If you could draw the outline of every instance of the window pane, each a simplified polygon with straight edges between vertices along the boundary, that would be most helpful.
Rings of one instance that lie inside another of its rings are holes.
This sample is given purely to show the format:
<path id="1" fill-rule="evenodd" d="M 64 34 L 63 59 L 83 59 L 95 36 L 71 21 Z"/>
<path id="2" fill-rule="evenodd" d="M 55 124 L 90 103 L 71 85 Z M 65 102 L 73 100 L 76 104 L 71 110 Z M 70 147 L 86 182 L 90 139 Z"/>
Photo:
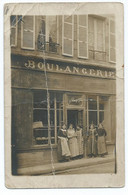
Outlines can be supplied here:
<path id="1" fill-rule="evenodd" d="M 97 110 L 97 97 L 95 96 L 89 96 L 88 98 L 88 102 L 89 110 Z"/>
<path id="2" fill-rule="evenodd" d="M 70 24 L 65 23 L 64 26 L 64 37 L 71 39 L 72 39 L 72 25 Z"/>
<path id="3" fill-rule="evenodd" d="M 38 34 L 37 43 L 37 48 L 40 50 L 44 50 L 45 48 L 45 36 L 46 38 L 45 34 L 45 30 L 46 32 L 45 27 L 46 29 L 45 24 L 45 18 L 43 15 L 42 17 L 38 17 L 38 25 L 37 30 Z"/>
<path id="4" fill-rule="evenodd" d="M 97 50 L 99 51 L 103 51 L 103 44 L 104 46 L 103 41 L 103 34 L 97 34 Z"/>
<path id="5" fill-rule="evenodd" d="M 104 112 L 103 111 L 101 112 L 100 110 L 99 115 L 99 123 L 103 123 L 104 119 Z"/>
<path id="6" fill-rule="evenodd" d="M 65 15 L 64 18 L 64 22 L 72 23 L 72 16 Z"/>
<path id="7" fill-rule="evenodd" d="M 110 20 L 110 32 L 115 33 L 115 22 L 112 20 Z"/>
<path id="8" fill-rule="evenodd" d="M 103 34 L 103 21 L 102 20 L 98 20 L 97 18 L 97 33 Z"/>
<path id="9" fill-rule="evenodd" d="M 79 15 L 79 25 L 84 26 L 86 27 L 87 25 L 87 16 L 85 15 Z"/>
<path id="10" fill-rule="evenodd" d="M 33 120 L 34 122 L 39 121 L 43 122 L 42 123 L 43 128 L 44 127 L 48 126 L 48 115 L 47 110 L 34 110 L 33 113 Z"/>
<path id="11" fill-rule="evenodd" d="M 44 128 L 40 129 L 34 129 L 33 133 L 35 144 L 41 145 L 44 144 L 48 144 L 48 129 Z"/>
<path id="12" fill-rule="evenodd" d="M 113 48 L 111 48 L 110 51 L 110 61 L 111 61 L 115 62 L 116 60 L 116 50 Z"/>
<path id="13" fill-rule="evenodd" d="M 54 93 L 51 92 L 50 95 L 50 108 L 54 108 Z"/>
<path id="14" fill-rule="evenodd" d="M 15 45 L 16 33 L 16 28 L 11 28 L 11 30 L 10 43 L 11 45 Z"/>
<path id="15" fill-rule="evenodd" d="M 79 41 L 87 42 L 87 29 L 82 27 L 79 27 Z"/>
<path id="16" fill-rule="evenodd" d="M 94 32 L 94 20 L 91 16 L 90 18 L 89 16 L 88 23 L 89 32 Z"/>
<path id="17" fill-rule="evenodd" d="M 55 16 L 49 16 L 49 41 L 54 42 L 56 43 L 57 41 L 57 17 Z"/>
<path id="18" fill-rule="evenodd" d="M 109 98 L 105 96 L 100 96 L 99 99 L 99 109 L 102 110 L 108 110 L 109 103 L 108 100 Z"/>
<path id="19" fill-rule="evenodd" d="M 11 27 L 16 27 L 16 16 L 12 16 L 10 17 Z"/>
<path id="20" fill-rule="evenodd" d="M 32 30 L 33 32 L 33 25 L 34 23 L 33 16 L 24 16 L 23 19 L 23 28 L 27 30 L 31 30 L 30 31 Z"/>
<path id="21" fill-rule="evenodd" d="M 88 36 L 89 46 L 89 50 L 94 50 L 94 34 L 90 32 Z"/>
<path id="22" fill-rule="evenodd" d="M 61 128 L 63 121 L 63 110 L 57 110 L 57 126 L 60 126 Z"/>
<path id="23" fill-rule="evenodd" d="M 111 33 L 110 38 L 110 47 L 115 48 L 115 35 L 112 35 Z"/>
<path id="24" fill-rule="evenodd" d="M 79 56 L 86 57 L 87 57 L 87 43 L 81 42 L 79 42 Z"/>
<path id="25" fill-rule="evenodd" d="M 34 44 L 33 46 L 33 32 L 28 32 L 24 31 L 23 40 L 23 47 L 33 48 Z"/>
<path id="26" fill-rule="evenodd" d="M 64 53 L 67 54 L 72 55 L 72 40 L 64 39 Z"/>
<path id="27" fill-rule="evenodd" d="M 52 128 L 54 125 L 54 110 L 50 110 L 50 124 Z"/>
<path id="28" fill-rule="evenodd" d="M 34 30 L 34 20 L 33 16 L 24 16 L 23 19 L 23 47 L 29 48 L 33 48 L 34 46 L 33 40 Z"/>
<path id="29" fill-rule="evenodd" d="M 63 94 L 56 94 L 56 99 L 57 109 L 63 109 Z"/>
<path id="30" fill-rule="evenodd" d="M 89 111 L 89 125 L 92 124 L 96 125 L 97 127 L 97 111 Z"/>
<path id="31" fill-rule="evenodd" d="M 34 103 L 33 107 L 36 108 L 47 108 L 47 92 L 45 91 L 41 92 L 35 92 L 34 95 Z"/>

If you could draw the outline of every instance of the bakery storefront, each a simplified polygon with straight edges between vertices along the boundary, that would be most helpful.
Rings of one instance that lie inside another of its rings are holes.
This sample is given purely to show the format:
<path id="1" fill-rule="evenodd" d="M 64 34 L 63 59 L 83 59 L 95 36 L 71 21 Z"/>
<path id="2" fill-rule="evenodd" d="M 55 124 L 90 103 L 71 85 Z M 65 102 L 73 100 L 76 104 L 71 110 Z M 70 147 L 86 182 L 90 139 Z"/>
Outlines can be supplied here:
<path id="1" fill-rule="evenodd" d="M 115 69 L 91 65 L 79 64 L 51 60 L 32 57 L 27 57 L 19 55 L 12 55 L 12 129 L 12 171 L 14 175 L 16 172 L 16 168 L 32 166 L 50 163 L 52 158 L 53 162 L 57 162 L 57 133 L 64 122 L 69 126 L 71 122 L 75 128 L 77 124 L 82 125 L 84 134 L 85 135 L 91 123 L 97 125 L 102 122 L 107 132 L 107 141 L 108 151 L 111 152 L 114 150 L 116 126 L 116 107 L 115 103 L 116 95 L 116 90 Z M 86 144 L 85 142 L 84 156 L 86 159 Z"/>

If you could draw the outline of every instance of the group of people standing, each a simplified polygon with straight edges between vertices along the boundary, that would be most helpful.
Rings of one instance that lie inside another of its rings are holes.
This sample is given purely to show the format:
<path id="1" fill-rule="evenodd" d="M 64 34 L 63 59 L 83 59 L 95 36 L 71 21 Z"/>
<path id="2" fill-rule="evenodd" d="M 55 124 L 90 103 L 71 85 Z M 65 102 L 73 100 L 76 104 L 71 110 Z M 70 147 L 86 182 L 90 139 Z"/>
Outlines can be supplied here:
<path id="1" fill-rule="evenodd" d="M 86 148 L 88 158 L 89 157 L 95 157 L 100 155 L 102 158 L 106 153 L 107 155 L 107 151 L 105 137 L 107 134 L 102 124 L 99 124 L 98 128 L 96 129 L 94 125 L 95 124 L 91 124 L 89 130 L 86 135 L 86 139 L 83 138 L 83 131 L 82 129 L 78 124 L 75 131 L 72 124 L 70 124 L 68 130 L 65 124 L 63 124 L 62 128 L 58 133 L 58 159 L 60 162 L 69 161 L 70 159 L 74 160 L 75 159 L 82 158 L 84 155 L 84 146 L 87 146 L 87 150 Z M 84 143 L 84 139 L 86 143 L 85 145 Z"/>

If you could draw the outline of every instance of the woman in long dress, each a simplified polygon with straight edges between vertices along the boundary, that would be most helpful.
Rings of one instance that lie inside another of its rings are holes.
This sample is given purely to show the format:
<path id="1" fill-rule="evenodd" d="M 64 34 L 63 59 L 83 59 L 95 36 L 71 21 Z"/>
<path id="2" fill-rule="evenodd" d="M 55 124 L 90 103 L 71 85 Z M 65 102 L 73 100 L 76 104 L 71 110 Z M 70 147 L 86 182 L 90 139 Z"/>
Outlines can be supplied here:
<path id="1" fill-rule="evenodd" d="M 87 134 L 87 153 L 88 157 L 96 157 L 98 152 L 97 151 L 97 137 L 98 135 L 95 127 L 93 123 L 92 125 L 91 123 L 90 128 Z"/>
<path id="2" fill-rule="evenodd" d="M 98 136 L 98 144 L 97 142 L 98 150 L 98 155 L 101 155 L 99 156 L 104 157 L 105 154 L 107 154 L 106 139 L 107 134 L 106 131 L 101 123 L 100 123 L 97 130 Z"/>
<path id="3" fill-rule="evenodd" d="M 82 128 L 78 125 L 77 124 L 76 132 L 78 145 L 79 153 L 79 158 L 82 158 L 83 156 L 83 134 L 82 136 L 83 132 Z"/>
<path id="4" fill-rule="evenodd" d="M 71 158 L 74 159 L 77 157 L 78 157 L 79 153 L 78 145 L 77 140 L 77 135 L 74 129 L 72 124 L 70 124 L 69 127 L 68 131 L 67 129 L 67 134 L 69 146 L 70 151 L 71 155 Z"/>
<path id="5" fill-rule="evenodd" d="M 58 160 L 61 162 L 65 161 L 69 161 L 70 160 L 70 156 L 71 154 L 69 149 L 68 142 L 67 133 L 66 126 L 65 124 L 63 125 L 61 130 L 59 130 L 58 135 L 58 153 L 57 151 L 58 156 Z"/>

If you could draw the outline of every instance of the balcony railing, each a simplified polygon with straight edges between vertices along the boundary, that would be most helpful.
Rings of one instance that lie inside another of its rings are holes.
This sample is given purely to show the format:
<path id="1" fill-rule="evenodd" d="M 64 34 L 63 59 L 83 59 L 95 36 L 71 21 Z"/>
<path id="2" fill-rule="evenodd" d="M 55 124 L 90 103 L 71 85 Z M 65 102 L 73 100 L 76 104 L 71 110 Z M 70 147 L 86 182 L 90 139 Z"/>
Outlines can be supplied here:
<path id="1" fill-rule="evenodd" d="M 92 59 L 102 61 L 106 61 L 106 52 L 102 51 L 94 50 L 89 50 L 89 59 Z"/>

